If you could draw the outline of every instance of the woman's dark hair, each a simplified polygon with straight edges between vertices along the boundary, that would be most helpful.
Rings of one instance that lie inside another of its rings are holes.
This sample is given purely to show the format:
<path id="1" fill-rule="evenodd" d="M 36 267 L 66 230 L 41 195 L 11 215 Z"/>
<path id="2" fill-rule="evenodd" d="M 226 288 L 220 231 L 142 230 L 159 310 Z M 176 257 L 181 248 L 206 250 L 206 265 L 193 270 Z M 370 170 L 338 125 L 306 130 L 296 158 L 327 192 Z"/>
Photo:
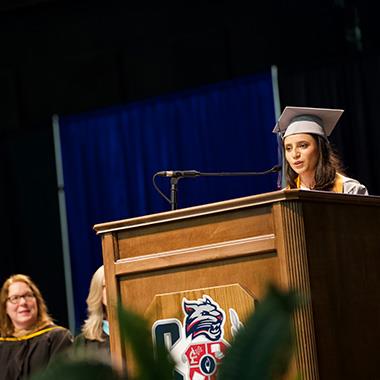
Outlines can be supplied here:
<path id="1" fill-rule="evenodd" d="M 331 191 L 334 185 L 337 172 L 344 175 L 341 161 L 329 142 L 324 137 L 314 134 L 310 134 L 315 140 L 317 144 L 319 156 L 315 173 L 315 185 L 312 190 L 320 190 Z M 287 185 L 291 188 L 297 188 L 296 180 L 298 175 L 291 167 L 285 159 L 285 170 Z"/>

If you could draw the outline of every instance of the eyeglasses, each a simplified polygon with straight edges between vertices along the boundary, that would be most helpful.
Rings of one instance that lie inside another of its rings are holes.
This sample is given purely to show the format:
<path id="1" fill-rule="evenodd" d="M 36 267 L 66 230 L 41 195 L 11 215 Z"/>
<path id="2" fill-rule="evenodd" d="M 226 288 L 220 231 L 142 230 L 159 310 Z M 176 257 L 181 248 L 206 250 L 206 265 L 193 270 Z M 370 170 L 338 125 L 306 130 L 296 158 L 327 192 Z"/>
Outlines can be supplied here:
<path id="1" fill-rule="evenodd" d="M 18 304 L 20 303 L 22 298 L 27 302 L 30 301 L 35 298 L 35 295 L 32 293 L 26 293 L 23 295 L 14 295 L 10 297 L 6 298 L 13 304 Z"/>

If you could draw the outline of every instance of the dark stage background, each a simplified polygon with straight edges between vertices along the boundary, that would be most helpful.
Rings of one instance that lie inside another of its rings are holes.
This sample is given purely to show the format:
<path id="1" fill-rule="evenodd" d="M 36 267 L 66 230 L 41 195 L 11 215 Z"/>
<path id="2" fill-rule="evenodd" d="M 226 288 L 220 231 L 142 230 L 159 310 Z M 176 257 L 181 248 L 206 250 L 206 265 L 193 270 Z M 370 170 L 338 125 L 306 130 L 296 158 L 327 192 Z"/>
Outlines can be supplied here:
<path id="1" fill-rule="evenodd" d="M 16 271 L 30 274 L 40 286 L 52 313 L 59 323 L 67 326 L 67 318 L 51 118 L 53 114 L 68 115 L 114 105 L 127 103 L 173 92 L 251 75 L 275 64 L 278 68 L 281 109 L 286 105 L 340 107 L 347 110 L 332 138 L 346 165 L 347 173 L 365 183 L 372 194 L 380 195 L 380 181 L 378 173 L 380 167 L 378 105 L 380 78 L 379 34 L 377 30 L 377 13 L 370 2 L 338 0 L 246 2 L 230 1 L 204 1 L 180 4 L 151 6 L 143 1 L 132 5 L 125 1 L 98 1 L 11 0 L 0 2 L 0 40 L 1 44 L 0 79 L 0 205 L 2 240 L 1 244 L 0 281 Z"/>

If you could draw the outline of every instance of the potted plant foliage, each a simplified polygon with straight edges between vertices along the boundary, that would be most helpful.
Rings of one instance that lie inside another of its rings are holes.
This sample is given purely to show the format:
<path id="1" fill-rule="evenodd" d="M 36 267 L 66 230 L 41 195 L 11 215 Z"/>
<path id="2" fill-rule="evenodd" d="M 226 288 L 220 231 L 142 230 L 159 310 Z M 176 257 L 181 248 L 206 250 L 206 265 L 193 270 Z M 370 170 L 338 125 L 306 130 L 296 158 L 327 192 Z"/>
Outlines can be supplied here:
<path id="1" fill-rule="evenodd" d="M 274 286 L 270 286 L 266 296 L 258 305 L 255 311 L 245 323 L 245 327 L 239 330 L 226 354 L 218 371 L 218 380 L 268 380 L 281 379 L 287 373 L 294 346 L 294 336 L 292 315 L 300 304 L 300 297 L 293 291 L 282 292 Z M 150 330 L 146 321 L 138 315 L 119 307 L 119 318 L 121 337 L 131 346 L 138 373 L 128 380 L 173 380 L 174 363 L 164 346 L 153 347 Z M 95 357 L 82 356 L 77 353 L 73 355 L 65 355 L 58 358 L 44 371 L 33 376 L 31 380 L 123 380 L 128 378 L 127 373 L 121 373 L 107 363 Z"/>

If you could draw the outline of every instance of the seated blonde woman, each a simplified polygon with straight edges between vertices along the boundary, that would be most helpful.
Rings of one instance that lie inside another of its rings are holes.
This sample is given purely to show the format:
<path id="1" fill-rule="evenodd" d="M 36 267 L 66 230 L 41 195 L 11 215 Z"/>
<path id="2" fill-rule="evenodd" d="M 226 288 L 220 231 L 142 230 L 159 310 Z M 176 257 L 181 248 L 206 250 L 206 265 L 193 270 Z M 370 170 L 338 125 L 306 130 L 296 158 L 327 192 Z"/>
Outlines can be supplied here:
<path id="1" fill-rule="evenodd" d="M 47 311 L 46 304 L 37 286 L 27 275 L 17 274 L 8 278 L 4 283 L 0 292 L 0 379 L 13 380 L 25 379 L 38 370 L 44 369 L 55 354 L 71 346 L 72 342 L 72 335 L 67 329 L 54 324 Z"/>
<path id="2" fill-rule="evenodd" d="M 109 329 L 107 315 L 107 303 L 105 287 L 104 268 L 102 265 L 93 275 L 90 285 L 89 293 L 87 299 L 88 318 L 84 323 L 81 330 L 81 334 L 75 338 L 75 347 L 78 348 L 80 347 L 87 350 L 97 351 L 101 350 L 106 351 L 109 355 L 110 351 L 109 334 Z"/>

